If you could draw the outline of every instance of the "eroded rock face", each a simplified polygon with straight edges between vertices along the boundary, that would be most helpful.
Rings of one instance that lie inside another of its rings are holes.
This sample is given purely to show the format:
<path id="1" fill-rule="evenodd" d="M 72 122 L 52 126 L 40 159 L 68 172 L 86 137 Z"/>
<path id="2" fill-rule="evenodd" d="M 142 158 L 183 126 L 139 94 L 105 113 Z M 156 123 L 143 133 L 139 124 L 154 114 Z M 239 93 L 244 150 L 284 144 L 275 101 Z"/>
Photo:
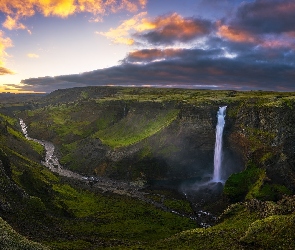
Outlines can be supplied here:
<path id="1" fill-rule="evenodd" d="M 295 184 L 295 128 L 294 124 L 295 118 L 294 107 L 286 105 L 282 107 L 269 107 L 254 105 L 245 105 L 235 109 L 235 114 L 230 120 L 232 124 L 229 133 L 228 139 L 229 146 L 242 155 L 244 162 L 252 161 L 254 163 L 259 167 L 265 168 L 268 178 L 273 182 L 282 184 L 287 186 L 289 189 L 294 190 Z"/>
<path id="2" fill-rule="evenodd" d="M 122 101 L 111 101 L 100 105 L 93 102 L 83 103 L 80 112 L 73 112 L 68 115 L 69 119 L 79 122 L 85 120 L 90 121 L 89 125 L 82 129 L 89 129 L 90 133 L 94 133 L 95 129 L 91 132 L 92 127 L 100 126 L 96 120 L 100 117 L 106 117 L 110 127 L 124 119 L 126 126 L 134 122 L 133 126 L 141 126 L 139 123 L 147 119 L 148 122 L 160 115 L 166 114 L 167 110 L 177 110 L 178 114 L 176 118 L 170 125 L 166 126 L 153 135 L 127 146 L 112 148 L 103 144 L 99 138 L 94 138 L 90 135 L 85 137 L 75 134 L 70 133 L 61 138 L 53 129 L 54 123 L 48 118 L 51 114 L 46 108 L 33 117 L 23 117 L 28 127 L 28 133 L 34 138 L 47 140 L 53 142 L 59 150 L 61 159 L 65 156 L 64 164 L 71 169 L 84 173 L 112 176 L 125 179 L 132 179 L 143 178 L 148 179 L 187 178 L 201 175 L 205 172 L 212 172 L 213 168 L 213 160 L 215 137 L 216 115 L 218 107 L 186 105 L 173 102 L 159 102 L 147 101 L 143 102 L 131 101 L 126 102 Z M 71 144 L 72 149 L 68 150 L 64 150 L 64 143 Z M 35 127 L 30 126 L 31 122 L 37 124 Z M 109 115 L 113 117 L 108 120 Z"/>
<path id="3" fill-rule="evenodd" d="M 285 185 L 290 189 L 294 191 L 295 183 L 295 125 L 294 127 L 295 116 L 294 107 L 285 105 L 280 107 L 274 107 L 260 106 L 256 103 L 251 105 L 242 105 L 239 103 L 232 105 L 228 105 L 224 133 L 224 152 L 223 169 L 225 178 L 229 176 L 230 174 L 244 170 L 247 162 L 252 161 L 258 166 L 266 169 L 267 177 L 272 182 Z M 177 149 L 167 157 L 163 157 L 168 165 L 168 176 L 172 178 L 179 176 L 185 178 L 203 175 L 211 171 L 213 167 L 213 160 L 215 137 L 216 115 L 218 107 L 210 106 L 196 107 L 189 105 L 182 107 L 178 119 L 159 135 L 151 138 L 150 139 L 152 145 L 158 145 L 157 140 L 161 134 L 166 139 L 164 144 L 166 148 L 172 145 Z M 159 150 L 155 150 L 155 156 Z"/>
<path id="4" fill-rule="evenodd" d="M 80 141 L 78 146 L 73 153 L 76 157 L 83 171 L 90 173 L 94 172 L 99 175 L 105 175 L 121 179 L 129 179 L 133 180 L 138 178 L 147 180 L 154 179 L 174 179 L 201 178 L 210 176 L 213 171 L 213 160 L 215 140 L 215 129 L 217 120 L 216 115 L 219 106 L 203 106 L 171 104 L 161 104 L 149 102 L 147 103 L 141 103 L 129 104 L 128 112 L 131 117 L 132 113 L 158 112 L 156 111 L 167 108 L 175 108 L 179 110 L 178 116 L 171 124 L 152 136 L 132 145 L 113 149 L 102 144 L 100 140 L 87 138 Z M 224 173 L 224 179 L 233 172 L 240 171 L 243 169 L 243 163 L 238 152 L 235 152 L 225 138 L 226 145 L 224 149 L 226 167 Z M 227 135 L 232 132 L 229 126 L 227 130 Z M 115 105 L 114 110 L 119 106 Z"/>
<path id="5" fill-rule="evenodd" d="M 258 166 L 266 169 L 268 178 L 279 183 L 289 183 L 288 187 L 295 186 L 294 177 L 295 126 L 293 126 L 295 119 L 294 107 L 286 105 L 277 106 L 267 105 L 260 105 L 260 100 L 258 99 L 240 100 L 228 103 L 219 101 L 206 104 L 202 103 L 197 105 L 185 102 L 167 101 L 158 102 L 151 100 L 140 101 L 136 100 L 111 100 L 97 103 L 92 100 L 79 102 L 79 110 L 75 110 L 68 113 L 67 119 L 79 122 L 89 121 L 88 125 L 83 128 L 89 134 L 70 133 L 62 137 L 52 128 L 54 124 L 48 118 L 48 112 L 46 107 L 38 115 L 24 118 L 29 127 L 29 133 L 35 138 L 51 141 L 55 144 L 66 167 L 84 174 L 94 174 L 122 179 L 133 180 L 139 179 L 150 180 L 182 179 L 193 178 L 210 178 L 213 172 L 213 162 L 215 139 L 216 116 L 219 106 L 227 105 L 223 142 L 223 178 L 225 179 L 233 173 L 242 171 L 246 168 L 247 162 L 252 161 Z M 174 120 L 156 133 L 130 145 L 112 148 L 93 135 L 98 127 L 111 127 L 121 122 L 127 126 L 131 124 L 134 118 L 135 127 L 142 117 L 156 118 L 163 110 L 178 110 L 178 115 Z M 38 126 L 30 129 L 30 123 L 38 122 Z M 104 116 L 106 123 L 97 122 L 99 118 Z M 65 142 L 69 145 L 65 151 Z M 117 95 L 110 92 L 108 96 Z M 70 97 L 66 90 L 62 95 L 66 94 Z M 72 102 L 77 99 L 71 98 Z"/>
<path id="6" fill-rule="evenodd" d="M 99 159 L 105 159 L 105 163 L 97 167 L 96 171 L 101 173 L 103 167 L 106 174 L 119 178 L 132 178 L 130 179 L 142 178 L 147 179 L 188 178 L 201 175 L 206 172 L 211 172 L 213 168 L 213 155 L 215 139 L 215 114 L 211 113 L 212 108 L 203 108 L 191 106 L 181 106 L 178 116 L 171 124 L 152 136 L 130 146 L 107 150 L 105 156 Z M 142 112 L 152 111 L 157 109 L 159 104 L 148 103 L 129 108 L 131 113 L 133 109 L 142 109 Z"/>

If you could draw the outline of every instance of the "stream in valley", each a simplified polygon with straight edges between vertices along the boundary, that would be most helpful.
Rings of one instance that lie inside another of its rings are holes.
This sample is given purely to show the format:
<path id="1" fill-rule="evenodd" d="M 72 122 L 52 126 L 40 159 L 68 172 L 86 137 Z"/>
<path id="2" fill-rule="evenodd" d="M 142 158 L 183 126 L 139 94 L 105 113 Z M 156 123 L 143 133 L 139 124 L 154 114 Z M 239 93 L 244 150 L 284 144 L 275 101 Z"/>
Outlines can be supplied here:
<path id="1" fill-rule="evenodd" d="M 208 227 L 214 223 L 216 219 L 213 215 L 209 213 L 202 210 L 199 210 L 193 214 L 185 214 L 171 209 L 164 205 L 164 202 L 166 198 L 164 195 L 159 195 L 159 202 L 147 197 L 151 194 L 142 190 L 142 186 L 134 184 L 136 183 L 113 180 L 105 177 L 91 176 L 84 176 L 67 169 L 63 168 L 55 154 L 55 149 L 54 145 L 50 142 L 29 137 L 26 124 L 22 119 L 18 119 L 23 133 L 25 135 L 26 139 L 34 141 L 44 146 L 46 152 L 44 161 L 41 161 L 41 164 L 48 168 L 53 172 L 65 177 L 72 178 L 88 184 L 93 188 L 98 189 L 102 192 L 110 192 L 115 194 L 124 195 L 135 198 L 150 204 L 167 212 L 171 212 L 180 216 L 189 218 L 195 221 L 201 227 Z"/>
<path id="2" fill-rule="evenodd" d="M 83 179 L 83 176 L 79 174 L 63 168 L 60 163 L 58 159 L 54 153 L 55 148 L 53 144 L 50 142 L 42 140 L 35 139 L 28 136 L 27 127 L 23 120 L 21 118 L 20 121 L 20 125 L 23 133 L 28 140 L 31 140 L 36 142 L 44 146 L 46 153 L 45 158 L 46 159 L 40 163 L 48 168 L 53 172 L 58 173 L 59 175 L 77 179 Z"/>

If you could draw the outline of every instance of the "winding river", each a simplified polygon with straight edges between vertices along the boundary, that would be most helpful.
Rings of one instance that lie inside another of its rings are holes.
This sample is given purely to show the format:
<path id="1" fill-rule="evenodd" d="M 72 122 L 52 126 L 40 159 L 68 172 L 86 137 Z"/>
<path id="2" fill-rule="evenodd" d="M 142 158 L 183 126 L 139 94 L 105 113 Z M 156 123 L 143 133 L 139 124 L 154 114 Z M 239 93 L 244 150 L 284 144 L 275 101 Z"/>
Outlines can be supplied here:
<path id="1" fill-rule="evenodd" d="M 140 187 L 132 183 L 128 183 L 123 181 L 112 180 L 108 178 L 104 177 L 92 177 L 94 176 L 87 177 L 63 168 L 54 152 L 56 147 L 50 142 L 29 137 L 26 124 L 22 119 L 19 119 L 20 126 L 22 131 L 26 138 L 26 139 L 34 141 L 44 146 L 46 153 L 44 161 L 41 161 L 42 165 L 48 168 L 52 171 L 62 176 L 73 178 L 87 183 L 90 183 L 93 188 L 97 188 L 103 192 L 111 192 L 116 194 L 129 196 L 141 200 L 165 211 L 173 213 L 183 217 L 186 217 L 196 221 L 202 227 L 208 227 L 211 225 L 203 221 L 213 220 L 214 222 L 215 217 L 211 214 L 205 212 L 201 210 L 194 215 L 190 214 L 186 214 L 180 213 L 174 210 L 167 207 L 163 204 L 165 202 L 157 202 L 154 200 L 148 198 L 149 193 L 142 191 Z M 161 199 L 164 200 L 166 196 L 161 196 Z"/>
<path id="2" fill-rule="evenodd" d="M 48 168 L 53 172 L 58 173 L 59 175 L 77 179 L 81 179 L 80 180 L 84 178 L 83 176 L 79 174 L 63 168 L 60 163 L 58 159 L 54 153 L 55 148 L 53 144 L 50 142 L 42 140 L 35 139 L 28 136 L 27 127 L 23 120 L 19 118 L 21 128 L 24 135 L 25 135 L 26 139 L 34 141 L 44 146 L 46 152 L 45 159 L 45 160 L 41 162 L 42 164 Z"/>

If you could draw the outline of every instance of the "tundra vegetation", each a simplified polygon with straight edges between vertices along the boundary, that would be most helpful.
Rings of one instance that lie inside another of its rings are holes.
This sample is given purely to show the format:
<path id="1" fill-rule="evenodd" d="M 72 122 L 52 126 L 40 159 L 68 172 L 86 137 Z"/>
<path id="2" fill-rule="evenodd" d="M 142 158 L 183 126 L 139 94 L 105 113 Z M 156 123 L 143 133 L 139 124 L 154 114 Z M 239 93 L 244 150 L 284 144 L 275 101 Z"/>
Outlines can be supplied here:
<path id="1" fill-rule="evenodd" d="M 0 115 L 0 244 L 3 249 L 290 249 L 295 249 L 295 155 L 295 132 L 294 123 L 295 93 L 254 91 L 249 92 L 170 89 L 104 87 L 89 87 L 54 91 L 50 95 L 23 96 L 18 100 L 14 94 L 11 99 L 1 100 Z M 202 227 L 192 218 L 197 212 L 194 199 L 187 199 L 181 191 L 179 182 L 193 178 L 201 178 L 212 171 L 216 111 L 220 105 L 227 105 L 225 136 L 225 149 L 226 181 L 222 192 L 214 202 L 203 204 L 203 209 L 214 214 L 217 218 L 214 224 L 207 228 Z M 63 177 L 53 173 L 41 164 L 45 151 L 40 144 L 26 139 L 20 130 L 19 117 L 28 125 L 28 132 L 31 137 L 53 142 L 62 165 L 85 176 L 103 177 L 126 182 L 140 189 L 145 196 L 141 199 L 130 196 L 123 192 L 103 191 L 84 181 Z M 165 182 L 178 183 L 173 189 L 173 184 L 157 186 L 152 183 Z"/>

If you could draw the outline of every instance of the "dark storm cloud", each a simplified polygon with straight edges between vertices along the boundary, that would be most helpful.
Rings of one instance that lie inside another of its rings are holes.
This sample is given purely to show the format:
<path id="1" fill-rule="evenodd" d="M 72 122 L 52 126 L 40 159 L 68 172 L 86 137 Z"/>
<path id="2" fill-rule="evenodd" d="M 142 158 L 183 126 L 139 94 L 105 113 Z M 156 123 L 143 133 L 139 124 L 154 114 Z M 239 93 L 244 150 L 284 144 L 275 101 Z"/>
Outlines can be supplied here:
<path id="1" fill-rule="evenodd" d="M 217 19 L 223 18 L 226 15 L 230 15 L 238 4 L 244 0 L 196 0 L 195 8 L 198 11 L 207 18 L 211 18 L 213 17 Z"/>
<path id="2" fill-rule="evenodd" d="M 293 66 L 295 65 L 295 51 L 292 47 L 286 46 L 281 46 L 281 44 L 276 44 L 279 46 L 266 46 L 269 45 L 265 42 L 261 41 L 261 44 L 255 44 L 244 41 L 245 42 L 240 42 L 229 40 L 225 40 L 221 37 L 214 37 L 209 39 L 206 43 L 209 48 L 221 48 L 228 53 L 236 56 L 233 60 L 244 61 L 250 63 L 260 62 L 264 62 L 270 64 L 277 64 Z"/>
<path id="3" fill-rule="evenodd" d="M 234 19 L 230 21 L 230 25 L 238 29 L 241 29 L 255 34 L 276 33 L 295 31 L 295 0 L 258 0 L 256 1 L 247 3 L 243 3 L 238 9 Z"/>
<path id="4" fill-rule="evenodd" d="M 134 33 L 133 36 L 135 40 L 145 41 L 150 44 L 155 45 L 170 45 L 174 44 L 178 42 L 188 42 L 192 40 L 209 34 L 212 30 L 214 26 L 210 21 L 201 19 L 193 18 L 184 18 L 176 13 L 158 17 L 153 20 L 150 24 L 154 28 L 147 31 Z"/>
<path id="5" fill-rule="evenodd" d="M 24 83 L 24 86 L 19 86 L 20 90 L 28 91 L 41 92 L 47 92 L 47 93 L 51 92 L 56 89 L 61 89 L 75 87 L 81 86 L 81 83 L 77 82 L 73 82 L 67 81 L 62 80 L 63 76 L 58 76 L 60 77 L 45 77 L 31 78 L 26 80 L 22 80 L 21 83 Z M 73 77 L 77 80 L 77 79 L 76 75 L 69 75 L 68 77 L 69 79 Z"/>
<path id="6" fill-rule="evenodd" d="M 221 49 L 210 49 L 206 50 L 202 49 L 142 49 L 144 50 L 133 51 L 135 52 L 130 52 L 127 56 L 122 62 L 125 63 L 148 63 L 159 60 L 184 60 L 189 61 L 192 59 L 211 58 L 215 58 L 223 55 L 224 51 Z"/>
<path id="7" fill-rule="evenodd" d="M 221 56 L 221 51 L 211 51 L 211 57 L 203 56 L 199 57 L 195 55 L 200 55 L 200 50 L 183 50 L 183 57 L 144 64 L 145 65 L 138 64 L 124 63 L 119 66 L 98 70 L 77 75 L 60 76 L 50 79 L 47 78 L 29 79 L 21 81 L 25 85 L 24 89 L 28 90 L 33 89 L 51 91 L 58 88 L 66 88 L 74 86 L 103 85 L 134 85 L 138 86 L 145 85 L 173 85 L 177 84 L 180 87 L 185 85 L 212 86 L 218 86 L 222 89 L 253 89 L 280 90 L 284 88 L 287 90 L 295 90 L 295 86 L 294 82 L 295 76 L 295 68 L 290 65 L 283 65 L 279 63 L 271 63 L 259 60 L 247 59 L 247 56 L 235 58 L 228 58 Z M 248 57 L 252 57 L 249 53 Z"/>

